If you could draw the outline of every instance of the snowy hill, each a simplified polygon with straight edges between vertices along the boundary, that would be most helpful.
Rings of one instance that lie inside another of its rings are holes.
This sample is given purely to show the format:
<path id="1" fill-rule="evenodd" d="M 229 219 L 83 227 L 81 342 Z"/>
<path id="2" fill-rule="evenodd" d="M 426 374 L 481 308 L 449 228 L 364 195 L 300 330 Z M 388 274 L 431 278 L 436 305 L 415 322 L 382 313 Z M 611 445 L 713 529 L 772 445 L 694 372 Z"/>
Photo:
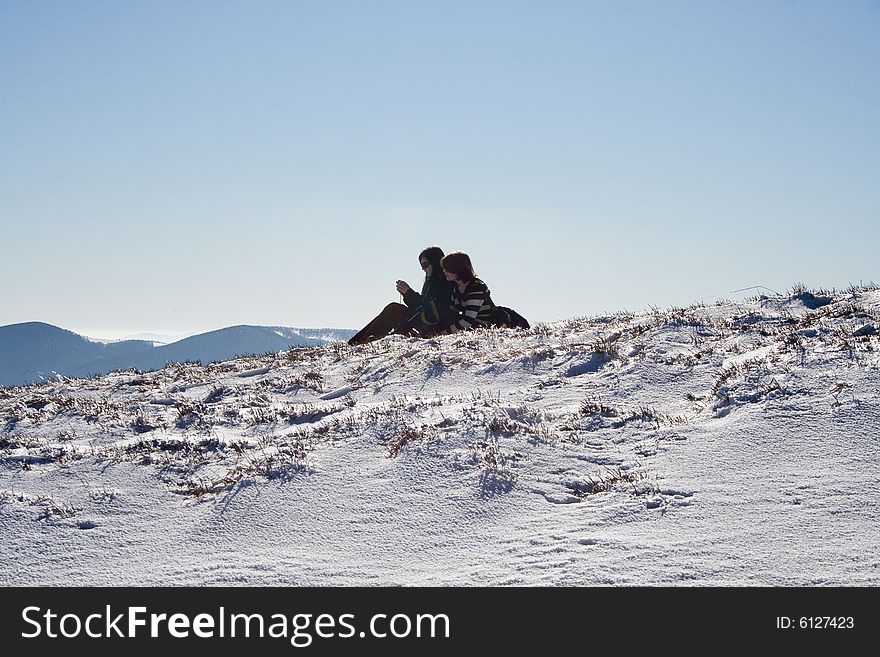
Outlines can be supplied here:
<path id="1" fill-rule="evenodd" d="M 0 581 L 8 585 L 232 585 L 510 584 L 531 585 L 880 585 L 880 486 L 876 475 L 880 411 L 880 290 L 856 288 L 843 293 L 800 293 L 751 301 L 574 319 L 518 331 L 496 329 L 423 340 L 395 337 L 355 348 L 341 343 L 209 365 L 175 365 L 150 373 L 119 372 L 91 380 L 66 379 L 0 391 Z"/>
<path id="2" fill-rule="evenodd" d="M 0 386 L 21 385 L 50 378 L 54 373 L 78 377 L 107 373 L 117 369 L 154 370 L 174 362 L 199 362 L 208 363 L 244 355 L 262 354 L 290 348 L 321 345 L 333 340 L 347 340 L 355 331 L 344 329 L 300 329 L 284 327 L 235 326 L 197 335 L 166 345 L 157 345 L 149 341 L 130 340 L 102 343 L 45 323 L 31 322 L 0 327 Z"/>

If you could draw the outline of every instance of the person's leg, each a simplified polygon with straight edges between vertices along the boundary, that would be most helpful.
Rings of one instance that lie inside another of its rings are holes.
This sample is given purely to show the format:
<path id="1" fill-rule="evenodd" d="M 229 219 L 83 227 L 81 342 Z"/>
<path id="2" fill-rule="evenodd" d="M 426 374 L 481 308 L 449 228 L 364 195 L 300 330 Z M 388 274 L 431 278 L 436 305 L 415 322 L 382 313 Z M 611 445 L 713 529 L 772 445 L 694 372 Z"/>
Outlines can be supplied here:
<path id="1" fill-rule="evenodd" d="M 437 334 L 438 332 L 436 326 L 432 326 L 424 323 L 418 317 L 405 325 L 405 331 L 398 328 L 396 332 L 409 336 L 427 338 Z"/>
<path id="2" fill-rule="evenodd" d="M 418 316 L 409 317 L 394 328 L 394 334 L 411 337 L 417 337 L 421 335 L 423 325 Z"/>
<path id="3" fill-rule="evenodd" d="M 428 338 L 446 333 L 446 328 L 457 320 L 458 316 L 451 308 L 438 304 L 436 308 L 438 320 L 435 324 L 428 324 L 421 320 L 421 314 L 417 314 L 396 328 L 395 332 L 403 335 L 416 336 Z"/>
<path id="4" fill-rule="evenodd" d="M 399 303 L 391 303 L 386 306 L 381 313 L 347 342 L 352 345 L 360 344 L 383 337 L 396 327 L 410 318 L 415 311 Z"/>

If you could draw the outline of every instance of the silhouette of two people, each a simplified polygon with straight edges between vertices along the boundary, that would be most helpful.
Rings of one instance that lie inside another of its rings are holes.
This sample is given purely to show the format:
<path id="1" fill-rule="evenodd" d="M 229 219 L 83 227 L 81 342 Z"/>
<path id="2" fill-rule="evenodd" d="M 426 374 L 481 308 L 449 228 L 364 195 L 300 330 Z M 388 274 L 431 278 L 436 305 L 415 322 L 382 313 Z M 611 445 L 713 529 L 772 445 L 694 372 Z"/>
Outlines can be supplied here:
<path id="1" fill-rule="evenodd" d="M 362 344 L 383 337 L 392 333 L 410 336 L 428 337 L 444 331 L 443 320 L 448 318 L 451 303 L 452 285 L 445 277 L 441 264 L 444 254 L 438 246 L 432 246 L 423 250 L 419 255 L 420 266 L 425 273 L 425 279 L 420 293 L 415 292 L 405 281 L 400 280 L 396 281 L 396 289 L 403 297 L 404 304 L 398 303 L 389 303 L 380 314 L 348 341 L 352 345 Z"/>

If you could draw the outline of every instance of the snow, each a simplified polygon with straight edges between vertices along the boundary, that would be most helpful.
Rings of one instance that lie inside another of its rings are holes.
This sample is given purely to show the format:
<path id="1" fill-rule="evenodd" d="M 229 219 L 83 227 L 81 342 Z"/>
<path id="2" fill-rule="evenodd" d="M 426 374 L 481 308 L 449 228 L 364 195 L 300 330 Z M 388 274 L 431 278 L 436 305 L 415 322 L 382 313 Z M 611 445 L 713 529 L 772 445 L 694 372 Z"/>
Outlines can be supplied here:
<path id="1" fill-rule="evenodd" d="M 0 391 L 0 580 L 8 585 L 836 585 L 880 585 L 880 485 L 875 474 L 880 430 L 880 334 L 859 329 L 880 321 L 880 291 L 861 287 L 844 293 L 763 297 L 752 301 L 572 319 L 521 331 L 494 329 L 424 340 L 394 337 L 354 348 L 342 343 L 208 365 L 176 364 L 152 373 L 117 372 L 91 380 L 65 379 Z"/>
<path id="2" fill-rule="evenodd" d="M 355 390 L 354 386 L 348 385 L 342 387 L 319 396 L 319 399 L 324 400 L 330 400 L 339 398 L 349 394 Z"/>

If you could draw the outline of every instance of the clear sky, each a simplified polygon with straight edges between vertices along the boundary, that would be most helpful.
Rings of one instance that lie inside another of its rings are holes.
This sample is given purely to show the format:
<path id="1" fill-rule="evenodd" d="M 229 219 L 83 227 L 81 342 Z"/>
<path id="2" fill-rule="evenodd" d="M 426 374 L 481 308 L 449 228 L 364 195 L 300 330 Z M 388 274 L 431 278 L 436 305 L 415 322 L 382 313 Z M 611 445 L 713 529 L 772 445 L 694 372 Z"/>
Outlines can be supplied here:
<path id="1" fill-rule="evenodd" d="M 394 283 L 399 277 L 420 288 L 419 250 L 431 244 L 468 251 L 497 303 L 512 306 L 534 322 L 627 309 L 690 304 L 758 284 L 782 291 L 798 281 L 817 288 L 880 280 L 880 4 L 879 0 L 461 1 L 295 1 L 0 0 L 0 224 L 2 235 L 0 325 L 39 320 L 102 337 L 145 331 L 182 332 L 240 324 L 359 328 L 396 295 Z"/>

